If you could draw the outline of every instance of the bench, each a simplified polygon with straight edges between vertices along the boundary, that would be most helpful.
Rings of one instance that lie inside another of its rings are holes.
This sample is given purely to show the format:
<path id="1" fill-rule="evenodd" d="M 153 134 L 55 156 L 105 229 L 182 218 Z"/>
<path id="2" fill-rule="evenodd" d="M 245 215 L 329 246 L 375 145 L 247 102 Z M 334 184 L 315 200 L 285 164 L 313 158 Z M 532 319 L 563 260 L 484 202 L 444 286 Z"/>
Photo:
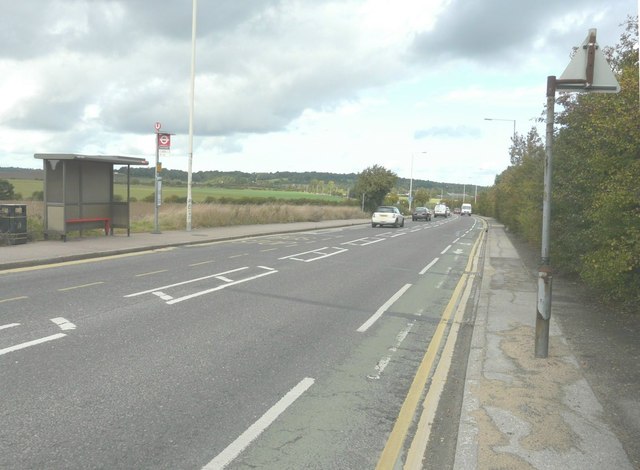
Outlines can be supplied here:
<path id="1" fill-rule="evenodd" d="M 91 218 L 78 218 L 66 219 L 65 222 L 67 224 L 74 224 L 95 223 L 99 223 L 104 224 L 105 236 L 109 235 L 111 228 L 110 223 L 111 225 L 111 218 L 95 217 Z M 66 235 L 62 237 L 66 242 Z"/>

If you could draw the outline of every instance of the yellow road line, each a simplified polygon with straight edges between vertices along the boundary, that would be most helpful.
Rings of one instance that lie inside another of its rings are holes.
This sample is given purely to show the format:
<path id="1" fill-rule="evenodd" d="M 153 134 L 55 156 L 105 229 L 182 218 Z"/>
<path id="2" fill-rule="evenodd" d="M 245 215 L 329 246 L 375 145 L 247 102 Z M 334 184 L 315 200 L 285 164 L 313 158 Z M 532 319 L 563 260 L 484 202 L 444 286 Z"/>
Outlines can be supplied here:
<path id="1" fill-rule="evenodd" d="M 96 285 L 104 284 L 104 281 L 99 281 L 97 282 L 75 286 L 64 288 L 58 289 L 59 292 L 67 291 L 77 289 L 88 287 Z"/>
<path id="2" fill-rule="evenodd" d="M 401 451 L 409 429 L 412 424 L 416 410 L 434 364 L 449 321 L 469 277 L 468 273 L 482 236 L 480 236 L 472 250 L 464 273 L 461 277 L 445 309 L 424 356 L 401 408 L 398 417 L 376 467 L 377 470 L 390 470 L 394 468 Z"/>

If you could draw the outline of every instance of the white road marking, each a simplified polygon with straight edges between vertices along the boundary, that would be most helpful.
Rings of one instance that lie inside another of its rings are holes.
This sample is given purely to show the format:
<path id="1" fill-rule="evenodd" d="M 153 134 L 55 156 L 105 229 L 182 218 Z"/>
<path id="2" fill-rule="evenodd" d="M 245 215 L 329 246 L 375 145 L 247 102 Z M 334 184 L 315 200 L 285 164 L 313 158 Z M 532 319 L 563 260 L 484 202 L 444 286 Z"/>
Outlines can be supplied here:
<path id="1" fill-rule="evenodd" d="M 5 299 L 1 299 L 0 302 L 1 303 L 13 301 L 28 299 L 28 297 L 26 296 L 21 296 L 12 298 Z"/>
<path id="2" fill-rule="evenodd" d="M 279 271 L 269 268 L 264 269 L 271 269 L 270 271 L 253 276 L 243 279 L 235 281 L 230 282 L 219 286 L 201 291 L 185 296 L 177 298 L 171 300 L 166 302 L 169 305 L 171 305 L 216 291 L 235 285 L 237 285 L 249 281 L 254 280 L 261 277 L 272 274 L 276 273 Z"/>
<path id="3" fill-rule="evenodd" d="M 9 323 L 11 324 L 0 325 L 0 330 L 6 329 L 17 326 L 20 326 L 20 323 Z"/>
<path id="4" fill-rule="evenodd" d="M 368 320 L 357 329 L 357 332 L 366 332 L 382 315 L 402 294 L 411 287 L 412 284 L 406 284 L 398 291 L 382 306 L 377 310 L 375 314 L 371 316 Z"/>
<path id="5" fill-rule="evenodd" d="M 410 321 L 404 329 L 400 331 L 396 337 L 396 343 L 390 349 L 389 347 L 390 354 L 382 358 L 375 367 L 376 373 L 375 375 L 368 375 L 367 378 L 374 380 L 380 379 L 382 373 L 386 367 L 389 363 L 393 355 L 407 336 L 415 323 Z"/>
<path id="6" fill-rule="evenodd" d="M 150 272 L 138 274 L 134 275 L 137 277 L 141 277 L 156 274 L 166 272 L 169 270 L 165 269 L 163 270 L 161 270 Z"/>
<path id="7" fill-rule="evenodd" d="M 57 318 L 52 318 L 51 321 L 60 327 L 63 331 L 66 330 L 71 330 L 76 329 L 76 325 L 72 323 L 66 319 L 62 317 L 55 317 Z"/>
<path id="8" fill-rule="evenodd" d="M 213 260 L 207 260 L 209 261 L 204 261 L 196 263 L 189 264 L 189 267 L 193 267 L 202 265 L 207 264 L 213 263 L 215 261 Z"/>
<path id="9" fill-rule="evenodd" d="M 453 246 L 451 245 L 447 246 L 441 253 L 442 254 L 444 254 Z"/>
<path id="10" fill-rule="evenodd" d="M 419 273 L 421 275 L 425 274 L 431 267 L 433 267 L 439 259 L 437 256 L 436 258 L 429 263 L 426 267 L 422 269 Z"/>
<path id="11" fill-rule="evenodd" d="M 279 258 L 277 259 L 282 260 L 287 259 L 304 262 L 311 262 L 348 251 L 349 250 L 345 248 L 331 247 L 331 248 L 335 250 L 334 252 L 326 253 L 322 251 L 328 249 L 329 247 L 324 247 L 322 248 L 316 249 Z M 319 255 L 313 258 L 305 259 L 301 257 L 311 253 Z"/>
<path id="12" fill-rule="evenodd" d="M 2 349 L 0 349 L 0 355 L 2 355 L 22 349 L 32 346 L 44 343 L 50 341 L 58 339 L 67 336 L 63 333 L 59 333 L 53 335 L 30 341 Z"/>
<path id="13" fill-rule="evenodd" d="M 104 281 L 97 281 L 99 282 L 95 282 L 82 285 L 74 286 L 58 289 L 59 292 L 62 292 L 77 289 L 89 287 L 97 285 L 104 284 Z"/>
<path id="14" fill-rule="evenodd" d="M 155 291 L 152 293 L 164 301 L 168 301 L 173 299 L 173 297 L 172 296 L 161 291 Z"/>
<path id="15" fill-rule="evenodd" d="M 239 268 L 223 272 L 185 281 L 168 285 L 163 286 L 150 289 L 143 291 L 130 294 L 124 296 L 125 298 L 132 297 L 155 292 L 166 289 L 190 283 L 212 278 L 223 275 L 244 270 L 248 269 L 248 267 Z"/>
<path id="16" fill-rule="evenodd" d="M 211 461 L 203 467 L 203 470 L 217 470 L 222 469 L 228 465 L 254 441 L 258 437 L 293 403 L 307 390 L 314 384 L 315 380 L 312 378 L 304 378 L 274 405 L 242 434 Z"/>
<path id="17" fill-rule="evenodd" d="M 386 240 L 383 238 L 378 238 L 372 239 L 368 237 L 364 237 L 366 238 L 362 238 L 346 242 L 342 242 L 341 245 L 345 245 L 364 246 L 371 244 L 380 242 Z"/>

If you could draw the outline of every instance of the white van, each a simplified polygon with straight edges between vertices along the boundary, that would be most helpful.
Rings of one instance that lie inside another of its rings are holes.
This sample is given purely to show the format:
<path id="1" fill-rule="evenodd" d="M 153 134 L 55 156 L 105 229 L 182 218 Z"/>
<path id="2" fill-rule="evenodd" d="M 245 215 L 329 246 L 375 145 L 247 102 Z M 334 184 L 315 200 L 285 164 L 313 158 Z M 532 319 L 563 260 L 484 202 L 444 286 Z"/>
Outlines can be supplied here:
<path id="1" fill-rule="evenodd" d="M 468 203 L 464 203 L 461 207 L 461 215 L 466 215 L 464 214 L 471 216 L 472 212 L 472 205 Z"/>

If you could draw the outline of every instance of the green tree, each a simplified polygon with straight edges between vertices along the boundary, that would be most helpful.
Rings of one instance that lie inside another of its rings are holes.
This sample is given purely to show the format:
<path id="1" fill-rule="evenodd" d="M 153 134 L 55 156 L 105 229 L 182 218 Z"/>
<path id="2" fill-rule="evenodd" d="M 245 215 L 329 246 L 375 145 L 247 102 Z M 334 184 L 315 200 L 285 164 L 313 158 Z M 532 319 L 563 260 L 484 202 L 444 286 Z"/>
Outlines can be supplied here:
<path id="1" fill-rule="evenodd" d="M 364 194 L 364 207 L 366 211 L 373 211 L 377 206 L 382 204 L 386 195 L 394 188 L 397 180 L 397 175 L 381 166 L 375 165 L 367 168 L 357 175 L 356 183 L 354 191 L 354 195 L 361 200 Z"/>
<path id="2" fill-rule="evenodd" d="M 430 195 L 428 190 L 424 188 L 420 188 L 415 191 L 414 196 L 413 203 L 413 207 L 424 206 L 426 206 L 430 199 Z"/>
<path id="3" fill-rule="evenodd" d="M 637 51 L 633 48 L 638 36 L 637 19 L 628 18 L 625 30 L 617 47 L 604 49 L 621 87 L 619 94 L 574 94 L 562 96 L 558 100 L 563 106 L 557 117 L 559 128 L 554 144 L 554 182 L 552 222 L 552 258 L 565 269 L 578 273 L 587 284 L 606 298 L 640 304 L 640 162 L 640 111 L 638 105 L 638 84 Z"/>
<path id="4" fill-rule="evenodd" d="M 0 200 L 11 200 L 15 199 L 14 186 L 7 180 L 0 179 Z"/>

